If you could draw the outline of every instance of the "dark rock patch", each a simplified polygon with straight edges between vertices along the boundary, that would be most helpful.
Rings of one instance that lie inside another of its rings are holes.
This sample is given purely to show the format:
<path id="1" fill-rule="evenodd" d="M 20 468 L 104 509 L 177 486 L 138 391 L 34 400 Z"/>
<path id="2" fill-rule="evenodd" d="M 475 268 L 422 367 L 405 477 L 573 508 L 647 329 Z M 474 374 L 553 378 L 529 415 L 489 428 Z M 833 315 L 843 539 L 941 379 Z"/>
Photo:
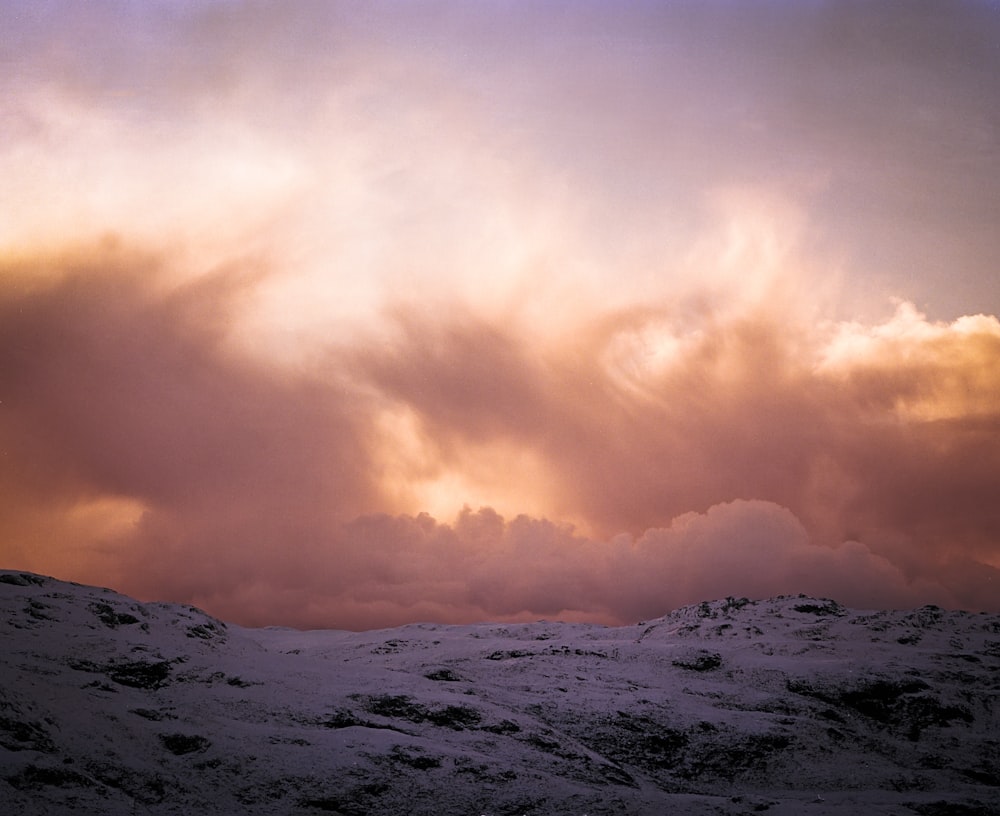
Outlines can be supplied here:
<path id="1" fill-rule="evenodd" d="M 0 746 L 10 751 L 31 750 L 47 753 L 53 752 L 55 748 L 46 728 L 39 722 L 24 721 L 5 715 L 0 715 Z"/>
<path id="2" fill-rule="evenodd" d="M 481 714 L 472 707 L 461 705 L 449 705 L 437 708 L 431 708 L 416 702 L 407 695 L 379 695 L 368 698 L 364 704 L 365 710 L 374 715 L 396 719 L 401 719 L 414 723 L 429 722 L 436 726 L 459 730 L 476 726 L 481 720 Z"/>
<path id="3" fill-rule="evenodd" d="M 163 801 L 169 788 L 167 782 L 159 775 L 129 767 L 104 761 L 96 761 L 87 762 L 86 769 L 96 780 L 110 788 L 121 791 L 138 802 L 145 805 L 157 804 Z"/>
<path id="4" fill-rule="evenodd" d="M 143 661 L 120 661 L 103 664 L 98 664 L 85 660 L 71 659 L 66 662 L 73 669 L 85 672 L 103 674 L 116 683 L 125 686 L 153 690 L 160 688 L 167 683 L 171 670 L 170 661 L 165 660 Z"/>
<path id="5" fill-rule="evenodd" d="M 186 636 L 190 638 L 194 638 L 208 641 L 218 639 L 224 639 L 226 634 L 225 629 L 225 624 L 218 622 L 209 622 L 188 627 L 186 631 Z"/>
<path id="6" fill-rule="evenodd" d="M 846 614 L 845 608 L 840 604 L 831 600 L 823 600 L 818 602 L 811 602 L 799 604 L 793 607 L 795 611 L 818 616 L 842 616 Z"/>
<path id="7" fill-rule="evenodd" d="M 89 611 L 93 614 L 105 625 L 110 628 L 116 628 L 122 625 L 129 625 L 139 623 L 139 619 L 132 615 L 127 613 L 119 613 L 109 604 L 98 602 L 93 602 L 88 605 Z"/>
<path id="8" fill-rule="evenodd" d="M 975 768 L 971 769 L 966 769 L 961 771 L 962 775 L 969 779 L 981 784 L 993 787 L 1000 787 L 1000 769 L 994 768 Z"/>
<path id="9" fill-rule="evenodd" d="M 359 718 L 352 712 L 348 709 L 338 709 L 331 715 L 329 719 L 322 721 L 318 724 L 326 728 L 337 729 L 362 726 L 369 726 L 369 724 Z"/>
<path id="10" fill-rule="evenodd" d="M 29 618 L 39 621 L 54 621 L 58 620 L 50 614 L 51 606 L 34 599 L 29 600 L 23 611 Z"/>
<path id="11" fill-rule="evenodd" d="M 502 660 L 535 656 L 536 653 L 525 650 L 521 650 L 497 650 L 486 656 L 485 659 L 498 661 Z"/>
<path id="12" fill-rule="evenodd" d="M 131 661 L 109 665 L 105 668 L 105 672 L 111 680 L 120 685 L 137 688 L 148 689 L 158 689 L 167 683 L 171 670 L 170 662 L 165 660 L 158 661 Z"/>
<path id="13" fill-rule="evenodd" d="M 0 583 L 17 586 L 21 586 L 25 587 L 34 585 L 41 586 L 46 582 L 44 578 L 26 573 L 4 573 L 0 575 Z"/>
<path id="14" fill-rule="evenodd" d="M 761 734 L 745 736 L 735 734 L 728 740 L 715 739 L 692 742 L 676 772 L 685 779 L 702 782 L 718 779 L 730 780 L 765 771 L 773 756 L 789 749 L 791 742 L 790 738 L 781 734 Z"/>
<path id="15" fill-rule="evenodd" d="M 440 727 L 446 727 L 455 730 L 461 730 L 474 727 L 481 721 L 481 715 L 477 710 L 471 707 L 462 705 L 448 705 L 441 708 L 429 710 L 427 718 L 430 722 Z"/>
<path id="16" fill-rule="evenodd" d="M 421 751 L 415 750 L 409 751 L 405 750 L 399 746 L 394 747 L 389 756 L 390 760 L 418 770 L 427 770 L 441 767 L 443 761 L 439 758 L 434 756 L 430 756 Z"/>
<path id="17" fill-rule="evenodd" d="M 490 724 L 483 726 L 481 730 L 498 735 L 509 735 L 521 732 L 521 728 L 516 722 L 506 719 L 498 723 Z"/>
<path id="18" fill-rule="evenodd" d="M 176 719 L 176 716 L 169 712 L 160 710 L 141 708 L 130 709 L 131 713 L 151 721 L 161 721 L 165 719 Z"/>
<path id="19" fill-rule="evenodd" d="M 463 678 L 450 669 L 445 668 L 435 670 L 424 675 L 426 679 L 444 682 L 457 682 L 462 681 Z"/>
<path id="20" fill-rule="evenodd" d="M 176 755 L 183 755 L 197 752 L 201 752 L 207 749 L 211 743 L 207 738 L 197 735 L 190 735 L 178 733 L 171 734 L 161 734 L 159 738 L 161 742 L 167 750 Z"/>
<path id="21" fill-rule="evenodd" d="M 720 667 L 722 663 L 721 655 L 717 653 L 705 651 L 701 651 L 690 656 L 675 659 L 671 662 L 674 666 L 688 670 L 700 672 L 705 672 L 714 670 Z"/>
<path id="22" fill-rule="evenodd" d="M 94 780 L 74 770 L 63 767 L 57 767 L 29 765 L 19 773 L 6 779 L 12 786 L 20 790 L 38 790 L 48 787 L 73 788 L 87 788 L 95 786 Z"/>

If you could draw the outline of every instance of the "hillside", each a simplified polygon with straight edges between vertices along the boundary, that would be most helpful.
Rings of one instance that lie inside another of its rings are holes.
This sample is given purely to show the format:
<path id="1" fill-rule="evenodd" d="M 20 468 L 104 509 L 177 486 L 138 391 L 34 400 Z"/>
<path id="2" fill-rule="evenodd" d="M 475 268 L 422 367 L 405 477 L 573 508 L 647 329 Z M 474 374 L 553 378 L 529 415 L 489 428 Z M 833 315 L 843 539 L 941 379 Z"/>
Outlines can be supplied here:
<path id="1" fill-rule="evenodd" d="M 423 624 L 366 632 L 249 629 L 221 622 L 192 607 L 136 601 L 115 592 L 18 572 L 0 572 L 0 811 L 27 814 L 436 814 L 566 814 L 898 814 L 979 816 L 1000 813 L 1000 616 L 923 608 L 910 611 L 858 611 L 804 596 L 755 601 L 727 599 L 679 609 L 661 618 L 625 627 L 554 623 L 452 626 Z"/>

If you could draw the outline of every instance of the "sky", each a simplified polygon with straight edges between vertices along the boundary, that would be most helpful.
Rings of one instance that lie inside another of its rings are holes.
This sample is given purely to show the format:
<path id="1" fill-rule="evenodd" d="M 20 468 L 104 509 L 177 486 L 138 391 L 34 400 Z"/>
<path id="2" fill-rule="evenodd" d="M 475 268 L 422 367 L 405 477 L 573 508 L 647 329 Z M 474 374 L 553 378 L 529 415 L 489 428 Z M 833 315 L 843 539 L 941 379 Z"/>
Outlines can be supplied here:
<path id="1" fill-rule="evenodd" d="M 555 619 L 627 624 L 710 598 L 806 593 L 865 608 L 927 605 L 1000 612 L 1000 8 L 995 1 L 703 0 L 696 2 L 310 2 L 0 1 L 0 565 L 118 589 L 141 598 L 185 602 L 243 624 L 370 629 L 409 622 Z"/>

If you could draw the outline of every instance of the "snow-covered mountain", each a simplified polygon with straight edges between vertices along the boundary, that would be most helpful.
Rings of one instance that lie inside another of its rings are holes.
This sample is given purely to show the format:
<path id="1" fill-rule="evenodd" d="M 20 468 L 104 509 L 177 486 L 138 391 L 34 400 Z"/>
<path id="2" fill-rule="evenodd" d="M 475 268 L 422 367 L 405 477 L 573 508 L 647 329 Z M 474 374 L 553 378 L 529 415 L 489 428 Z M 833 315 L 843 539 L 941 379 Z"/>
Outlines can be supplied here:
<path id="1" fill-rule="evenodd" d="M 249 629 L 221 622 L 192 607 L 138 602 L 114 592 L 19 572 L 0 572 L 0 812 L 14 814 L 471 814 L 816 814 L 902 814 L 983 816 L 1000 812 L 1000 616 L 946 611 L 933 607 L 901 612 L 856 611 L 805 596 L 755 601 L 729 599 L 683 608 L 659 619 L 619 628 L 546 622 L 520 625 L 416 625 L 366 632 Z"/>

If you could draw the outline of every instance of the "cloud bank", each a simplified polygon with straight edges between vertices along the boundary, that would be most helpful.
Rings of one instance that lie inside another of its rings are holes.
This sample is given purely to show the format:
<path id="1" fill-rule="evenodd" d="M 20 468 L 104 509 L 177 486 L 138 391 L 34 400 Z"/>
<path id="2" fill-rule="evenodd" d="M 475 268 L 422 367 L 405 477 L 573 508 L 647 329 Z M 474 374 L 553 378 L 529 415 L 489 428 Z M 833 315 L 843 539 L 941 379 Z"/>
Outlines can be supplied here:
<path id="1" fill-rule="evenodd" d="M 995 284 L 1000 116 L 996 14 L 971 1 L 943 16 L 930 4 L 905 4 L 891 14 L 870 4 L 609 4 L 414 4 L 400 8 L 330 3 L 110 3 L 33 5 L 9 16 L 0 56 L 0 173 L 10 194 L 0 197 L 0 559 L 3 565 L 108 585 L 145 597 L 193 602 L 239 622 L 363 628 L 419 620 L 562 618 L 625 622 L 717 595 L 823 594 L 863 607 L 935 603 L 996 611 L 1000 543 L 1000 293 Z"/>
<path id="2" fill-rule="evenodd" d="M 405 312 L 381 341 L 331 346 L 312 368 L 279 366 L 229 342 L 227 329 L 256 277 L 224 271 L 181 285 L 163 285 L 156 260 L 111 248 L 91 256 L 53 259 L 59 278 L 8 266 L 0 309 L 0 363 L 3 373 L 3 533 L 8 560 L 26 567 L 121 585 L 140 594 L 188 598 L 243 621 L 361 626 L 428 618 L 448 620 L 553 616 L 624 621 L 717 595 L 812 592 L 867 606 L 930 602 L 994 609 L 999 518 L 991 498 L 1000 489 L 999 398 L 1000 321 L 986 315 L 932 324 L 906 303 L 881 324 L 800 324 L 756 306 L 681 320 L 671 308 L 616 313 L 545 345 L 480 319 Z M 495 502 L 439 519 L 420 509 L 480 495 Z"/>

